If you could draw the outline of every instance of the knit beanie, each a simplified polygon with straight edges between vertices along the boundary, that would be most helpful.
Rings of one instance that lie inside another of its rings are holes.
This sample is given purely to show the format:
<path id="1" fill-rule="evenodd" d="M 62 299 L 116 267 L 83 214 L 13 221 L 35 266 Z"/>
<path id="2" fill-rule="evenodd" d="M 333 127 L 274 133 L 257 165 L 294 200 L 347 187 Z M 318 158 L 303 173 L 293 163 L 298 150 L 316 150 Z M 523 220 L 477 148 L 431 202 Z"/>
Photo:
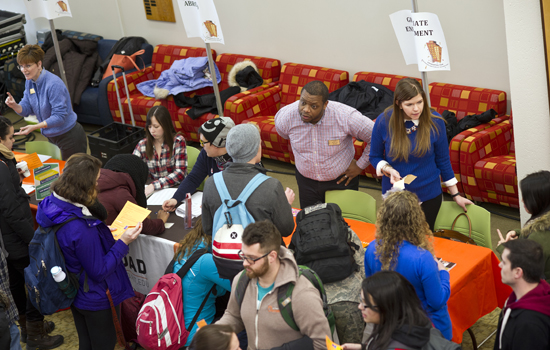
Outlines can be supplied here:
<path id="1" fill-rule="evenodd" d="M 129 174 L 133 181 L 136 188 L 136 201 L 139 206 L 146 208 L 147 206 L 147 199 L 144 190 L 149 172 L 147 164 L 137 156 L 132 154 L 117 154 L 104 165 L 104 168 L 112 171 L 125 173 Z"/>
<path id="2" fill-rule="evenodd" d="M 204 138 L 214 146 L 220 148 L 225 147 L 226 141 L 227 136 L 230 129 L 234 127 L 235 125 L 232 119 L 228 117 L 219 117 L 207 121 L 201 126 L 199 131 L 204 137 Z"/>
<path id="3" fill-rule="evenodd" d="M 232 128 L 227 135 L 227 141 L 226 148 L 228 153 L 232 158 L 234 163 L 246 163 L 253 159 L 257 154 L 261 140 L 258 128 L 253 124 L 248 123 L 246 124 L 240 124 Z"/>

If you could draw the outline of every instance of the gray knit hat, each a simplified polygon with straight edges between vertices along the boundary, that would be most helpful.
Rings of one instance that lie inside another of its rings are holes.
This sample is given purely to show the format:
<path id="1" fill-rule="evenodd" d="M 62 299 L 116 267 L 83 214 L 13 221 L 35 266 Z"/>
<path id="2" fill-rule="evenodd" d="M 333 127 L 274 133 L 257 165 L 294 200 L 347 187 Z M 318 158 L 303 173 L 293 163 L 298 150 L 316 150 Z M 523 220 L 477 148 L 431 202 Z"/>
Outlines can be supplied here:
<path id="1" fill-rule="evenodd" d="M 257 154 L 261 140 L 258 128 L 253 124 L 248 123 L 246 124 L 240 124 L 232 128 L 229 132 L 227 136 L 226 148 L 228 153 L 232 158 L 234 163 L 246 163 L 253 159 Z"/>
<path id="2" fill-rule="evenodd" d="M 230 129 L 235 126 L 235 125 L 232 119 L 228 117 L 219 117 L 207 121 L 200 127 L 199 131 L 204 137 L 204 138 L 214 146 L 220 148 L 225 147 L 227 135 Z"/>

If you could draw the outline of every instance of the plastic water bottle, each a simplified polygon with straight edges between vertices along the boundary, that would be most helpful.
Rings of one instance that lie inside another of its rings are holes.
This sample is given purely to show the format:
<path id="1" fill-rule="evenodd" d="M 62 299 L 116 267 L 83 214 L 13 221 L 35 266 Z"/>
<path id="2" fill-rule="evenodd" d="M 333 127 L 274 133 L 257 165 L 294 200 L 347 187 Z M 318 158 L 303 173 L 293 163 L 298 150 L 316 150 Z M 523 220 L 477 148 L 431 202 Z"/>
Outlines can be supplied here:
<path id="1" fill-rule="evenodd" d="M 55 266 L 51 268 L 51 273 L 54 279 L 57 283 L 59 288 L 63 291 L 66 296 L 70 298 L 74 298 L 76 296 L 77 290 L 74 286 L 69 283 L 69 279 L 63 270 L 58 266 Z"/>

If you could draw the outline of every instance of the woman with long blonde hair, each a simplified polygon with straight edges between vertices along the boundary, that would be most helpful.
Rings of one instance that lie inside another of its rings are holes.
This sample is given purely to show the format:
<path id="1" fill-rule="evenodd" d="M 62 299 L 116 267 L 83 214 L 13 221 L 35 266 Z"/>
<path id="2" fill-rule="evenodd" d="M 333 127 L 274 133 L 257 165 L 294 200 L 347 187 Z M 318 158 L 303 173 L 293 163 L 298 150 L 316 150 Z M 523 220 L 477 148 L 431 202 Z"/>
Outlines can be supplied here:
<path id="1" fill-rule="evenodd" d="M 416 194 L 422 203 L 422 209 L 431 230 L 435 229 L 434 224 L 442 201 L 441 178 L 449 189 L 453 200 L 466 211 L 466 205 L 473 203 L 461 196 L 456 185 L 457 181 L 450 162 L 445 123 L 442 117 L 436 112 L 431 110 L 426 102 L 426 95 L 419 82 L 412 78 L 404 78 L 397 83 L 394 94 L 394 101 L 392 106 L 388 107 L 376 120 L 372 135 L 370 153 L 370 162 L 376 169 L 378 175 L 383 177 L 382 182 L 382 194 L 387 191 L 403 176 L 410 174 L 418 176 L 413 182 L 407 185 L 406 189 Z"/>
<path id="2" fill-rule="evenodd" d="M 437 329 L 448 339 L 452 338 L 451 320 L 447 308 L 447 301 L 450 295 L 449 273 L 435 257 L 431 240 L 433 236 L 427 224 L 417 196 L 409 190 L 390 194 L 382 204 L 377 214 L 376 231 L 376 239 L 366 249 L 364 262 L 366 276 L 368 277 L 381 270 L 391 270 L 399 272 L 413 285 L 424 309 Z"/>
<path id="3" fill-rule="evenodd" d="M 185 322 L 185 327 L 190 332 L 185 346 L 189 346 L 198 328 L 196 322 L 190 330 L 191 323 L 204 299 L 208 299 L 196 320 L 204 319 L 207 324 L 211 324 L 214 318 L 216 310 L 215 303 L 216 297 L 222 295 L 231 290 L 231 281 L 229 280 L 220 278 L 211 253 L 205 253 L 195 262 L 191 268 L 182 279 L 183 298 L 184 302 L 183 307 Z M 212 245 L 212 237 L 204 233 L 202 225 L 202 220 L 200 217 L 192 230 L 179 242 L 179 246 L 175 253 L 174 258 L 173 273 L 177 273 L 178 271 L 193 254 L 197 250 L 206 249 Z M 211 289 L 216 285 L 216 293 L 210 293 Z"/>

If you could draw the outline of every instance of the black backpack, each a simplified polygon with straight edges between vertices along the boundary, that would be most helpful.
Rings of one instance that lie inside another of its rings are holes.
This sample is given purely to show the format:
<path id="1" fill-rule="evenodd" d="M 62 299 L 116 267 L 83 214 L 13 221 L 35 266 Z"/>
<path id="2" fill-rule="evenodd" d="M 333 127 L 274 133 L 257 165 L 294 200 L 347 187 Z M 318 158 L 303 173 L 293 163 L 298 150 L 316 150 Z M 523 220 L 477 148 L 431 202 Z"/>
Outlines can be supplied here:
<path id="1" fill-rule="evenodd" d="M 323 283 L 331 283 L 345 279 L 359 268 L 353 257 L 354 251 L 360 248 L 352 242 L 352 232 L 342 216 L 341 210 L 337 204 L 331 203 L 322 203 L 305 208 L 296 216 L 296 229 L 291 241 L 289 248 L 293 250 L 296 261 L 299 265 L 304 265 L 315 271 L 320 277 Z"/>
<path id="2" fill-rule="evenodd" d="M 101 81 L 106 68 L 107 68 L 113 55 L 116 54 L 132 55 L 137 51 L 141 49 L 142 45 L 148 41 L 142 37 L 124 37 L 119 40 L 115 44 L 111 49 L 107 56 L 101 65 L 97 69 L 92 78 L 91 86 L 95 87 L 99 86 L 100 81 Z"/>

